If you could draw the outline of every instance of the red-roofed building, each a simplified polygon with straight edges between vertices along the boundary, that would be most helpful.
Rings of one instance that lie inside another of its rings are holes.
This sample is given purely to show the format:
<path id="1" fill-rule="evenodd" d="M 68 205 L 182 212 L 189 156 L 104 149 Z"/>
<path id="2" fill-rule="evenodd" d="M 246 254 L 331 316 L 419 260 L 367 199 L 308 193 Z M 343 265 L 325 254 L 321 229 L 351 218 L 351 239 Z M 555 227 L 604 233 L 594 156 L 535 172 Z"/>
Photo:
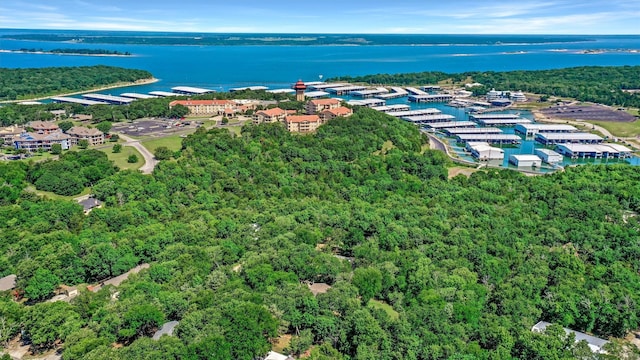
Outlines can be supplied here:
<path id="1" fill-rule="evenodd" d="M 181 105 L 188 108 L 191 116 L 199 116 L 204 115 L 208 116 L 225 114 L 229 110 L 236 111 L 237 105 L 234 101 L 230 100 L 177 100 L 170 102 L 169 107 L 171 108 L 177 105 Z"/>
<path id="2" fill-rule="evenodd" d="M 341 101 L 337 99 L 330 98 L 328 99 L 317 99 L 309 100 L 306 105 L 306 110 L 307 114 L 317 114 L 325 110 L 335 109 L 341 106 Z"/>
<path id="3" fill-rule="evenodd" d="M 337 117 L 347 117 L 352 115 L 353 113 L 352 109 L 342 106 L 337 108 L 324 110 L 320 112 L 319 116 L 323 122 L 333 119 Z"/>
<path id="4" fill-rule="evenodd" d="M 284 110 L 277 107 L 270 109 L 257 111 L 253 116 L 253 123 L 255 124 L 268 123 L 283 122 L 287 114 L 288 113 Z"/>
<path id="5" fill-rule="evenodd" d="M 31 121 L 28 125 L 28 127 L 31 127 L 35 133 L 42 134 L 48 134 L 59 131 L 59 127 L 55 123 L 47 121 Z"/>
<path id="6" fill-rule="evenodd" d="M 313 132 L 323 123 L 318 115 L 290 115 L 286 117 L 285 123 L 289 132 L 297 132 L 304 133 Z"/>

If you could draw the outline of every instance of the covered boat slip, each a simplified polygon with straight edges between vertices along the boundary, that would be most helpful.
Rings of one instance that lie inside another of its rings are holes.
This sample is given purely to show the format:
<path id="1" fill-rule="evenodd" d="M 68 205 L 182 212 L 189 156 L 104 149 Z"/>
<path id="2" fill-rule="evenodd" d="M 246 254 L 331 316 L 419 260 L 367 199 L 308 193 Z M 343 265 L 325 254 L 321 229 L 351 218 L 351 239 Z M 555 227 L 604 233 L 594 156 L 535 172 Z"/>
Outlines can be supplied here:
<path id="1" fill-rule="evenodd" d="M 624 146 L 616 144 L 599 144 L 595 145 L 587 144 L 561 144 L 556 146 L 556 150 L 561 154 L 573 159 L 582 158 L 627 158 L 632 156 L 632 150 Z"/>
<path id="2" fill-rule="evenodd" d="M 520 114 L 508 114 L 502 113 L 500 114 L 489 113 L 485 114 L 470 114 L 468 118 L 472 121 L 489 120 L 499 120 L 512 119 L 516 119 L 520 118 Z"/>
<path id="3" fill-rule="evenodd" d="M 518 144 L 521 142 L 521 138 L 519 136 L 512 134 L 460 134 L 455 137 L 461 142 L 486 142 L 492 144 Z"/>
<path id="4" fill-rule="evenodd" d="M 522 134 L 528 137 L 533 136 L 538 133 L 559 133 L 576 132 L 579 130 L 572 125 L 560 124 L 536 124 L 523 123 L 521 124 L 516 124 L 515 128 L 515 132 Z"/>
<path id="5" fill-rule="evenodd" d="M 479 125 L 486 126 L 511 127 L 519 124 L 528 124 L 532 122 L 531 120 L 523 118 L 514 118 L 512 119 L 482 119 L 477 121 Z"/>
<path id="6" fill-rule="evenodd" d="M 494 127 L 482 128 L 475 127 L 455 128 L 450 127 L 442 129 L 446 134 L 450 136 L 454 136 L 460 134 L 498 134 L 502 133 L 502 130 Z"/>
<path id="7" fill-rule="evenodd" d="M 603 138 L 595 134 L 582 132 L 576 133 L 540 133 L 536 134 L 535 139 L 538 142 L 544 145 L 548 145 L 568 143 L 596 144 L 603 142 Z"/>
<path id="8" fill-rule="evenodd" d="M 442 122 L 451 122 L 456 118 L 452 115 L 444 114 L 434 114 L 430 115 L 419 115 L 402 117 L 401 119 L 420 125 Z"/>
<path id="9" fill-rule="evenodd" d="M 465 128 L 475 128 L 476 126 L 477 125 L 473 122 L 467 121 L 454 121 L 450 122 L 446 122 L 434 123 L 424 124 L 424 127 L 429 128 L 436 130 L 442 129 Z"/>
<path id="10" fill-rule="evenodd" d="M 399 111 L 387 112 L 388 115 L 391 115 L 395 117 L 399 117 L 400 118 L 410 116 L 426 115 L 435 114 L 439 114 L 443 113 L 439 110 L 434 108 L 428 108 L 426 109 L 411 110 L 405 111 Z"/>

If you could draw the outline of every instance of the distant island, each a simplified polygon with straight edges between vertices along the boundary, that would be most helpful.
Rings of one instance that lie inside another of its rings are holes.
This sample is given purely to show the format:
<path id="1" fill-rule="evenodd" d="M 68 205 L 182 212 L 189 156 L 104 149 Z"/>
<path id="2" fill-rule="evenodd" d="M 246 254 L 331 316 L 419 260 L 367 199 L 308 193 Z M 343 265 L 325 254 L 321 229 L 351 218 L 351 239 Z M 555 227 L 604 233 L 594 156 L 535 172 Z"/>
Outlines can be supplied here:
<path id="1" fill-rule="evenodd" d="M 99 49 L 85 49 L 63 48 L 48 50 L 33 48 L 22 48 L 15 50 L 6 50 L 2 49 L 0 52 L 19 53 L 49 54 L 75 55 L 82 56 L 132 56 L 131 52 L 122 52 L 113 50 Z"/>

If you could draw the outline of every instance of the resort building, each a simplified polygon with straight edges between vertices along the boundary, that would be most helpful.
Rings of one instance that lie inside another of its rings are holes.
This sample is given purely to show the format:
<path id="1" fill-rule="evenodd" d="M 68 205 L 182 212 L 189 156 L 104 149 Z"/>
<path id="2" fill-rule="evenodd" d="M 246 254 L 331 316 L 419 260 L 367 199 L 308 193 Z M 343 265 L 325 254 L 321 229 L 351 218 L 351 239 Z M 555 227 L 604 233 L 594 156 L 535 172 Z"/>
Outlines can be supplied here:
<path id="1" fill-rule="evenodd" d="M 514 154 L 509 157 L 509 162 L 514 165 L 518 167 L 540 167 L 542 163 L 541 158 L 535 155 L 527 154 Z"/>
<path id="2" fill-rule="evenodd" d="M 341 101 L 337 99 L 330 98 L 328 99 L 313 99 L 308 101 L 306 105 L 306 111 L 308 115 L 317 114 L 325 110 L 335 109 L 341 106 Z"/>
<path id="3" fill-rule="evenodd" d="M 169 107 L 172 108 L 177 105 L 181 105 L 187 107 L 189 110 L 189 115 L 194 116 L 206 116 L 223 115 L 228 110 L 235 112 L 237 106 L 235 102 L 230 100 L 176 100 L 169 103 Z"/>
<path id="4" fill-rule="evenodd" d="M 487 92 L 486 96 L 486 100 L 489 102 L 491 102 L 491 101 L 504 98 L 504 92 L 500 91 L 496 91 L 495 89 L 490 90 L 492 91 Z"/>
<path id="5" fill-rule="evenodd" d="M 526 102 L 527 100 L 526 96 L 521 92 L 512 92 L 514 93 L 510 93 L 510 99 L 514 102 Z"/>
<path id="6" fill-rule="evenodd" d="M 469 150 L 473 156 L 479 160 L 500 160 L 504 159 L 504 151 L 503 149 L 490 146 L 487 142 L 468 142 L 466 146 L 467 150 Z"/>
<path id="7" fill-rule="evenodd" d="M 60 144 L 63 150 L 69 149 L 71 145 L 71 137 L 68 135 L 58 131 L 49 134 L 29 133 L 23 133 L 16 139 L 14 139 L 14 145 L 16 149 L 23 149 L 29 152 L 34 152 L 39 150 L 37 149 L 42 149 L 45 151 L 50 151 L 53 144 Z"/>
<path id="8" fill-rule="evenodd" d="M 318 115 L 290 115 L 286 117 L 285 123 L 288 131 L 293 132 L 306 133 L 313 132 L 323 123 Z"/>
<path id="9" fill-rule="evenodd" d="M 575 342 L 585 341 L 590 349 L 594 353 L 607 353 L 603 348 L 609 341 L 599 338 L 580 332 L 575 331 L 567 328 L 563 328 L 563 329 L 567 335 L 571 334 L 575 335 Z M 540 321 L 532 327 L 531 331 L 540 333 L 545 331 L 546 328 L 552 324 L 544 321 Z"/>
<path id="10" fill-rule="evenodd" d="M 28 125 L 28 127 L 32 128 L 35 133 L 42 134 L 48 134 L 59 131 L 59 127 L 54 122 L 42 121 L 31 121 Z"/>
<path id="11" fill-rule="evenodd" d="M 80 140 L 87 140 L 90 146 L 104 144 L 105 140 L 104 132 L 94 128 L 90 128 L 79 126 L 75 126 L 67 131 L 67 133 L 71 138 L 71 145 L 77 145 Z"/>
<path id="12" fill-rule="evenodd" d="M 4 145 L 13 145 L 14 139 L 18 138 L 20 134 L 24 132 L 24 128 L 13 125 L 5 128 L 0 129 L 0 139 L 4 140 Z"/>
<path id="13" fill-rule="evenodd" d="M 353 113 L 352 109 L 351 109 L 347 107 L 337 107 L 339 108 L 332 109 L 328 109 L 321 112 L 320 112 L 319 116 L 322 121 L 325 122 L 329 120 L 333 119 L 337 117 L 348 117 L 352 115 Z"/>
<path id="14" fill-rule="evenodd" d="M 254 124 L 269 123 L 284 122 L 287 112 L 280 108 L 276 107 L 271 109 L 264 110 L 260 110 L 255 113 L 252 118 Z"/>

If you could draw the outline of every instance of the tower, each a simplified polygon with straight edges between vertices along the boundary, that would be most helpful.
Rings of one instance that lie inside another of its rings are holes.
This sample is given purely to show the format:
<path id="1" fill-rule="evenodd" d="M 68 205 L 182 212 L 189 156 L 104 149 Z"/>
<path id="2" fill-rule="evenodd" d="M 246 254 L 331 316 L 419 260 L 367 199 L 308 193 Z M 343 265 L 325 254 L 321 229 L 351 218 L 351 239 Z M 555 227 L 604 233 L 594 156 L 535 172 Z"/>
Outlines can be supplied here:
<path id="1" fill-rule="evenodd" d="M 306 90 L 306 86 L 302 80 L 298 80 L 293 87 L 296 93 L 296 101 L 304 101 L 305 99 L 304 91 Z"/>

